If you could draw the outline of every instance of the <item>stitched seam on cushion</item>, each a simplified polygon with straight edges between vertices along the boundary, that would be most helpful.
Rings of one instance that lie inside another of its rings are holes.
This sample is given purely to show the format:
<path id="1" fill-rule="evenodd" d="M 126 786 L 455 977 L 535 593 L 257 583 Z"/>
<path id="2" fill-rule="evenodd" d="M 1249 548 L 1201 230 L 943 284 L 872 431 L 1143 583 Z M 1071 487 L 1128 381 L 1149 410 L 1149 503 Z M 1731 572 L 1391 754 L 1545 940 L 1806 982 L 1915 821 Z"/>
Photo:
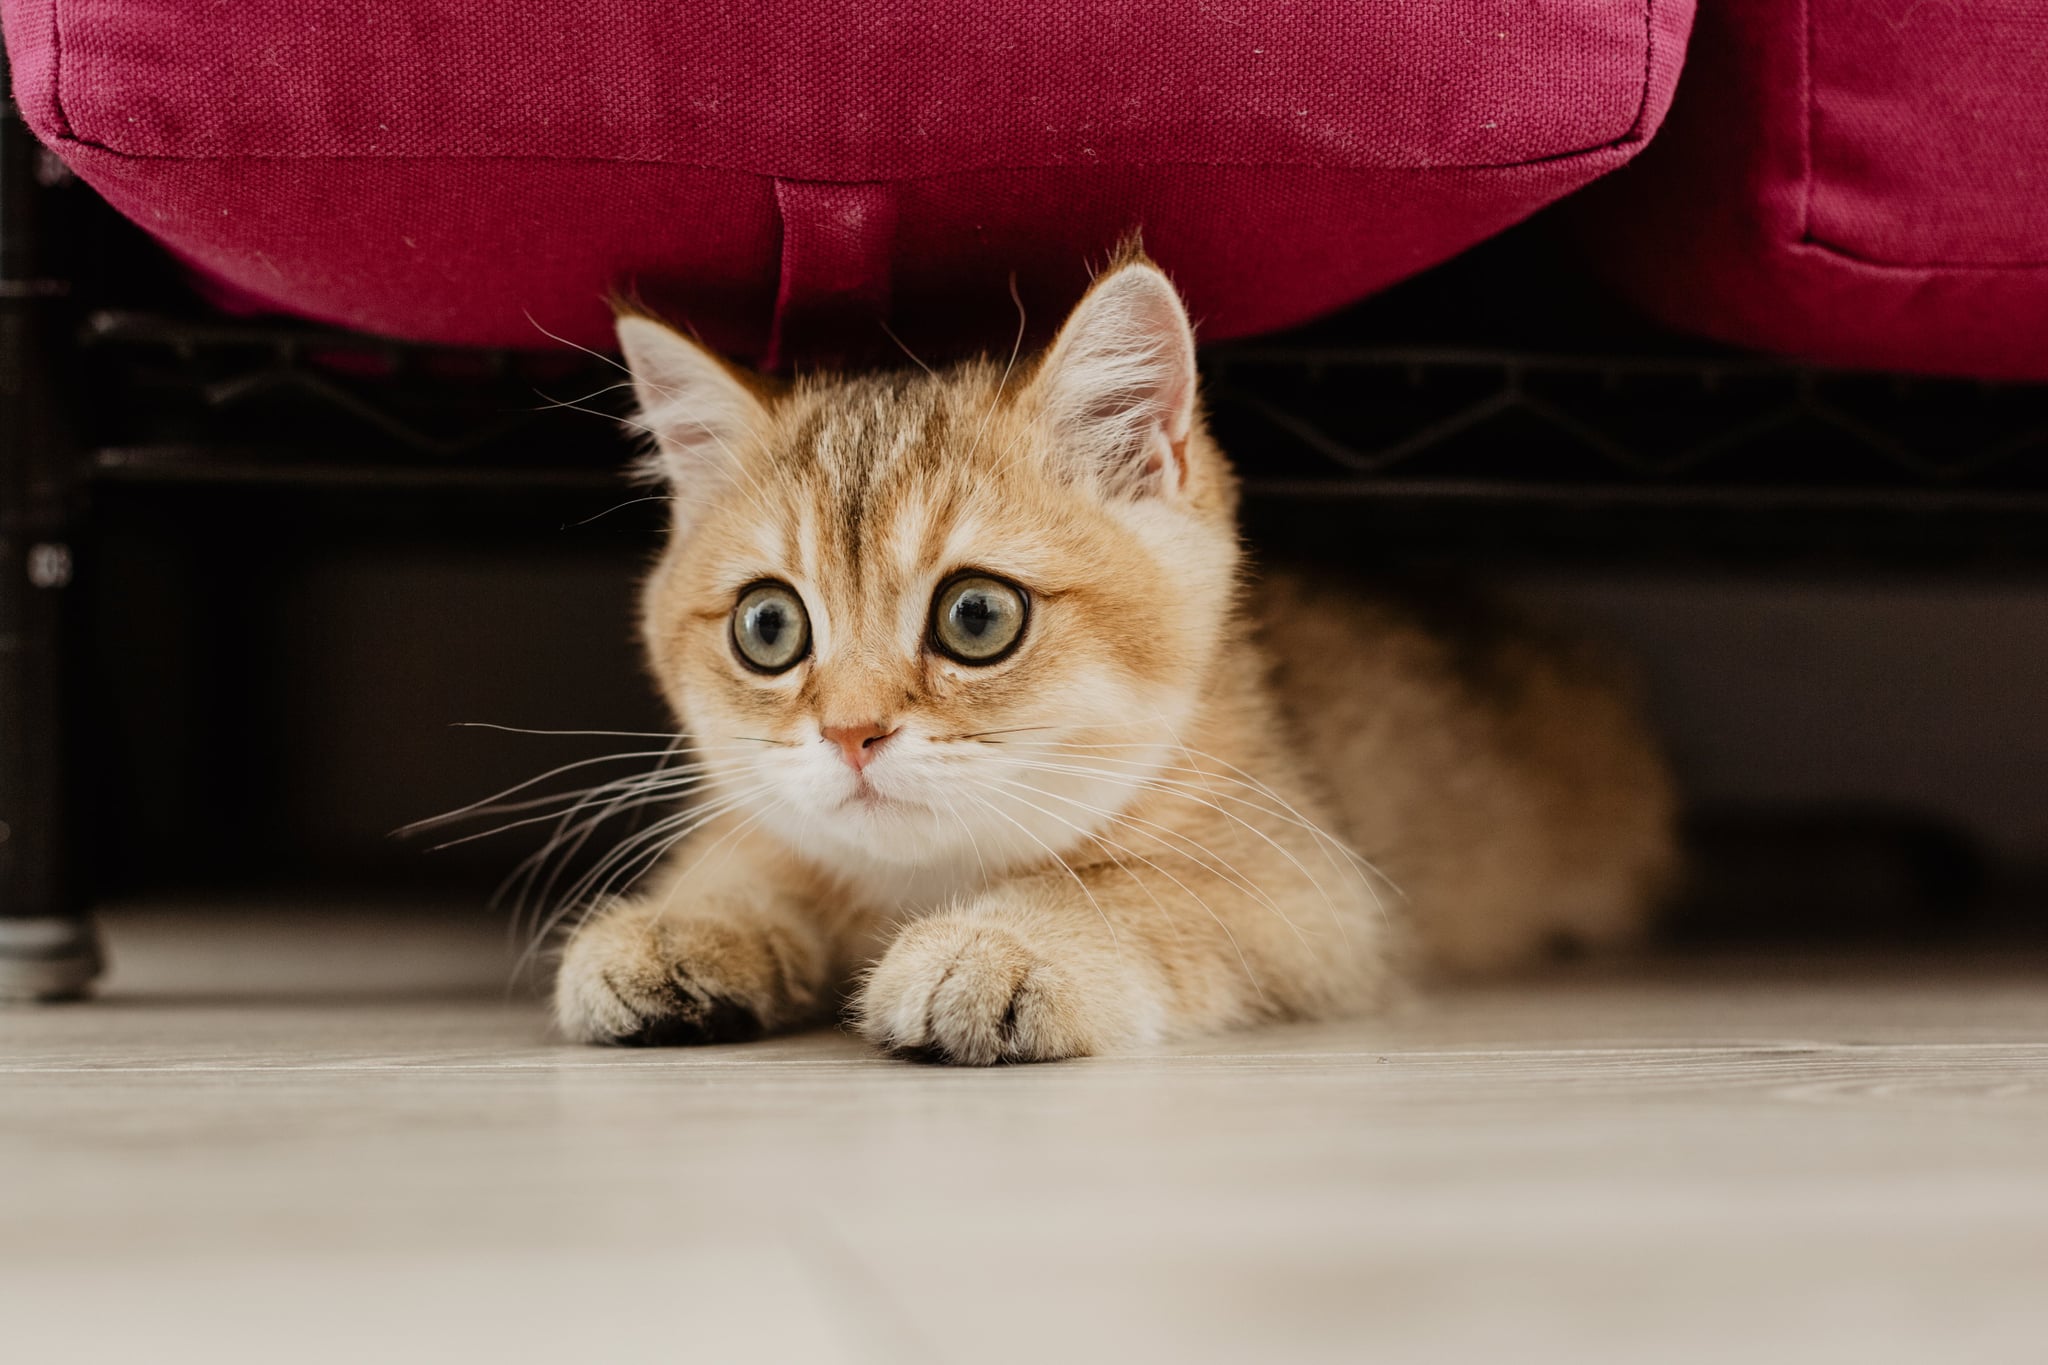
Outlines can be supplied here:
<path id="1" fill-rule="evenodd" d="M 68 143 L 127 161 L 202 164 L 368 161 L 413 162 L 436 161 L 521 161 L 566 164 L 665 165 L 774 178 L 795 178 L 814 183 L 901 183 L 953 175 L 1018 171 L 1200 166 L 1221 168 L 1420 172 L 1511 169 L 1548 164 L 1625 148 L 1640 141 L 1639 133 L 1649 105 L 1652 86 L 1650 67 L 1654 54 L 1647 34 L 1645 66 L 1635 117 L 1619 134 L 1593 143 L 1516 160 L 1333 164 L 1321 161 L 1252 161 L 1148 159 L 975 164 L 908 174 L 870 174 L 839 180 L 720 163 L 596 155 L 457 153 L 350 153 L 316 154 L 255 153 L 197 154 L 130 151 L 78 133 L 65 116 L 63 137 Z"/>
<path id="2" fill-rule="evenodd" d="M 1809 238 L 1791 245 L 1794 251 L 1815 254 L 1858 269 L 1894 274 L 1975 272 L 1993 274 L 2048 271 L 2048 260 L 2021 260 L 2002 262 L 1958 262 L 1944 261 L 1910 262 L 1863 257 L 1848 249 L 1823 239 Z"/>
<path id="3" fill-rule="evenodd" d="M 1592 156 L 1637 144 L 1651 101 L 1655 54 L 1655 0 L 1646 0 L 1644 38 L 1645 55 L 1637 108 L 1630 124 L 1618 134 L 1590 144 L 1512 161 L 1385 164 L 1362 163 L 1338 164 L 1316 161 L 1128 160 L 977 164 L 909 174 L 863 175 L 844 180 L 828 180 L 814 176 L 791 176 L 789 172 L 707 162 L 584 155 L 577 156 L 459 153 L 366 154 L 352 153 L 303 155 L 268 153 L 186 154 L 131 151 L 79 134 L 61 110 L 61 83 L 55 80 L 64 139 L 75 145 L 128 161 L 204 164 L 364 161 L 419 162 L 533 162 L 562 164 L 657 165 L 832 184 L 907 183 L 956 175 L 1041 170 L 1190 167 L 1416 173 L 1518 169 Z M 59 0 L 52 0 L 53 23 Z"/>
<path id="4" fill-rule="evenodd" d="M 1449 162 L 1425 164 L 1337 164 L 1309 161 L 1249 161 L 1147 160 L 973 165 L 928 172 L 886 176 L 864 175 L 840 181 L 703 162 L 622 157 L 456 153 L 287 155 L 240 153 L 201 156 L 133 153 L 70 134 L 60 139 L 68 145 L 124 161 L 192 166 L 249 164 L 386 163 L 395 164 L 501 162 L 566 165 L 655 166 L 824 184 L 903 184 L 965 175 L 1039 171 L 1122 170 L 1159 168 L 1288 169 L 1344 174 L 1390 173 L 1431 174 L 1443 172 L 1516 170 L 1583 158 L 1596 159 L 1631 147 L 1628 134 L 1614 140 L 1522 160 L 1501 162 Z"/>
<path id="5" fill-rule="evenodd" d="M 66 142 L 127 161 L 204 164 L 372 161 L 408 162 L 517 161 L 560 164 L 663 165 L 820 183 L 901 183 L 953 175 L 1018 171 L 1202 166 L 1219 168 L 1421 172 L 1511 169 L 1543 165 L 1628 148 L 1635 140 L 1635 126 L 1599 142 L 1512 161 L 1384 164 L 1366 163 L 1335 164 L 1317 161 L 1247 161 L 1154 159 L 978 164 L 910 174 L 862 175 L 843 180 L 707 162 L 592 155 L 457 153 L 361 153 L 305 154 L 257 153 L 198 154 L 133 152 L 75 133 L 67 124 Z M 1648 82 L 1643 87 L 1643 102 L 1647 102 Z"/>
<path id="6" fill-rule="evenodd" d="M 1798 80 L 1799 96 L 1802 103 L 1801 136 L 1801 202 L 1798 241 L 1812 243 L 1812 211 L 1814 172 L 1813 156 L 1815 105 L 1812 76 L 1812 0 L 1800 0 L 1801 39 Z"/>
<path id="7" fill-rule="evenodd" d="M 63 94 L 63 34 L 61 18 L 61 0 L 49 0 L 51 55 L 51 102 L 55 118 L 57 136 L 76 141 L 76 136 L 66 109 Z"/>
<path id="8" fill-rule="evenodd" d="M 1646 0 L 1643 11 L 1645 57 L 1638 106 L 1633 120 L 1620 141 L 1640 141 L 1650 105 L 1656 52 L 1655 39 L 1655 20 L 1656 0 Z"/>

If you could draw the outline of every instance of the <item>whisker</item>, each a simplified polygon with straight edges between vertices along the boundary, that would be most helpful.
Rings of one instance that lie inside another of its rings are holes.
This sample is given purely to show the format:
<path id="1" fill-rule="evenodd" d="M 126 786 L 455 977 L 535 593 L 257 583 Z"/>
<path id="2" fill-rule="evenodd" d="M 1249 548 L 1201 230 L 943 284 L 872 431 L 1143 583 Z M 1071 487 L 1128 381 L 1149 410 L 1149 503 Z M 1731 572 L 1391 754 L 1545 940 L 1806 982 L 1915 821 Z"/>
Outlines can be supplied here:
<path id="1" fill-rule="evenodd" d="M 654 494 L 626 500 L 580 520 L 564 524 L 563 529 L 571 529 L 588 525 L 615 512 L 624 508 L 649 502 L 672 502 L 676 499 L 670 494 Z"/>
<path id="2" fill-rule="evenodd" d="M 552 409 L 578 412 L 598 418 L 606 422 L 623 426 L 658 442 L 661 436 L 657 430 L 622 414 L 584 406 L 580 403 L 571 401 L 551 401 L 547 406 Z"/>
<path id="3" fill-rule="evenodd" d="M 539 389 L 534 390 L 535 396 L 543 400 L 539 410 L 584 403 L 618 391 L 633 388 L 633 382 L 629 379 L 616 382 L 569 400 L 561 400 Z"/>
<path id="4" fill-rule="evenodd" d="M 1118 952 L 1122 951 L 1121 941 L 1115 927 L 1089 887 L 1076 870 L 1040 839 L 1022 822 L 986 802 L 980 802 L 991 812 L 1006 820 L 1038 846 L 1075 881 L 1103 921 Z"/>
<path id="5" fill-rule="evenodd" d="M 664 819 L 617 844 L 560 897 L 562 905 L 605 904 L 628 891 L 635 882 L 684 838 L 744 802 L 747 793 L 688 808 Z"/>
<path id="6" fill-rule="evenodd" d="M 564 338 L 550 331 L 537 322 L 529 311 L 522 310 L 523 315 L 534 328 L 549 339 L 597 359 L 630 376 L 630 370 L 617 359 Z"/>
<path id="7" fill-rule="evenodd" d="M 586 796 L 599 796 L 609 793 L 627 794 L 676 781 L 695 778 L 706 774 L 696 765 L 684 765 L 672 770 L 658 769 L 583 787 L 555 791 L 514 801 L 498 802 L 471 808 L 466 813 L 473 817 L 505 815 L 552 805 L 572 803 Z M 429 825 L 449 822 L 450 817 L 433 817 L 398 833 Z"/>
<path id="8" fill-rule="evenodd" d="M 1125 825 L 1135 832 L 1142 825 L 1164 835 L 1196 850 L 1193 854 L 1169 844 L 1167 848 L 1190 858 L 1207 871 L 1224 879 L 1226 883 L 1247 894 L 1274 914 L 1309 947 L 1307 936 L 1277 902 L 1222 856 L 1196 840 L 1148 820 L 1099 808 L 1069 797 L 1010 779 L 995 779 L 1011 786 L 1021 786 L 1043 797 L 1060 800 L 1076 808 Z"/>
<path id="9" fill-rule="evenodd" d="M 1332 846 L 1345 851 L 1367 870 L 1371 876 L 1387 880 L 1371 863 L 1325 832 L 1295 809 L 1267 785 L 1239 767 L 1213 754 L 1206 754 L 1209 760 L 1228 769 L 1239 777 L 1253 783 L 1254 787 L 1285 808 L 1327 842 L 1326 847 Z M 1158 719 L 1165 725 L 1189 763 L 1194 763 L 1194 753 L 1163 715 L 1157 715 Z M 1377 889 L 1369 878 L 1365 882 L 1365 886 L 1374 903 L 1375 909 L 1384 924 L 1387 918 L 1382 900 Z M 1339 927 L 1341 933 L 1343 928 L 1340 920 Z M 1348 947 L 1348 934 L 1346 940 Z"/>
<path id="10" fill-rule="evenodd" d="M 515 970 L 521 970 L 564 920 L 581 907 L 584 920 L 615 899 L 685 839 L 730 812 L 734 808 L 762 794 L 765 784 L 758 785 L 702 806 L 695 806 L 662 820 L 615 846 L 598 864 L 583 874 L 559 899 L 546 895 L 543 902 L 552 901 L 555 908 L 538 917 L 530 943 Z"/>
<path id="11" fill-rule="evenodd" d="M 973 830 L 954 803 L 946 803 L 942 808 L 950 814 L 959 825 L 975 855 L 977 867 L 980 875 L 980 885 L 984 887 L 990 884 L 990 875 L 978 841 L 975 837 Z"/>
<path id="12" fill-rule="evenodd" d="M 1010 296 L 1017 309 L 1019 319 L 1012 350 L 989 406 L 982 418 L 968 452 L 970 458 L 977 453 L 990 421 L 1000 404 L 1019 355 L 1027 324 L 1026 313 L 1018 287 L 1016 273 L 1011 272 L 1008 282 Z"/>
<path id="13" fill-rule="evenodd" d="M 1004 759 L 1009 766 L 1069 775 L 1093 777 L 1130 789 L 1155 791 L 1206 807 L 1260 838 L 1289 861 L 1334 909 L 1327 888 L 1293 853 L 1264 830 L 1206 798 L 1213 796 L 1241 804 L 1317 835 L 1323 833 L 1317 827 L 1232 793 L 1215 791 L 1208 787 L 1175 779 L 1112 773 L 1082 764 L 1055 764 L 1029 759 Z M 1345 866 L 1331 859 L 1332 866 L 1342 870 Z"/>
<path id="14" fill-rule="evenodd" d="M 984 739 L 985 737 L 1051 730 L 1059 727 L 1047 726 L 1028 726 L 997 729 L 947 736 L 936 736 L 934 740 L 945 741 L 970 741 Z"/>
<path id="15" fill-rule="evenodd" d="M 622 754 L 601 755 L 564 764 L 461 807 L 402 826 L 393 833 L 402 836 L 440 824 L 448 823 L 467 814 L 477 812 L 506 797 L 569 771 L 602 763 L 661 757 L 672 750 L 656 750 Z M 482 728 L 505 728 L 487 726 Z"/>
<path id="16" fill-rule="evenodd" d="M 1227 924 L 1205 897 L 1196 892 L 1172 873 L 1143 855 L 1126 848 L 1124 850 L 1172 882 L 1201 907 L 1211 918 L 1230 944 L 1255 992 L 1264 1003 L 1268 1000 L 1262 985 L 1258 979 L 1236 938 Z M 1005 813 L 996 810 L 986 802 L 982 801 L 970 795 L 971 799 L 999 816 Z M 1169 913 L 1167 917 L 1170 926 L 1173 922 Z M 985 783 L 977 781 L 976 785 L 982 785 L 986 789 Z M 1175 926 L 1176 937 L 1180 936 L 1176 925 Z M 1157 903 L 1157 897 L 1153 896 L 1155 903 Z M 1059 819 L 1058 815 L 1050 818 Z M 1097 836 L 1088 836 L 1092 838 L 1100 838 Z M 1016 823 L 1012 818 L 1012 824 Z"/>
<path id="17" fill-rule="evenodd" d="M 617 870 L 636 855 L 636 847 L 643 850 L 651 844 L 653 831 L 664 825 L 672 826 L 680 822 L 692 822 L 693 829 L 768 792 L 772 784 L 763 779 L 691 805 L 649 830 L 640 832 L 616 846 L 589 872 L 565 894 L 565 899 L 572 901 L 584 899 L 595 884 L 601 900 L 622 893 L 625 887 L 612 885 L 619 879 L 608 876 L 607 867 Z M 659 854 L 646 860 L 642 870 L 658 860 Z"/>
<path id="18" fill-rule="evenodd" d="M 1230 770 L 1236 777 L 1195 766 L 1167 765 L 1159 770 L 1193 773 L 1210 779 L 1226 781 L 1265 796 L 1274 802 L 1302 828 L 1313 833 L 1331 849 L 1344 854 L 1398 894 L 1405 895 L 1397 884 L 1361 853 L 1323 827 L 1310 820 L 1269 786 L 1238 767 L 1212 754 L 1176 743 L 1173 747 L 1192 757 L 1206 758 Z M 1157 745 L 1140 742 L 1116 744 L 1086 744 L 1078 742 L 1062 742 L 1064 749 L 1156 749 Z M 1136 760 L 1110 758 L 1104 761 L 1122 762 L 1134 766 L 1147 766 Z M 1255 804 L 1241 797 L 1219 792 L 1215 794 L 1247 804 Z"/>
<path id="19" fill-rule="evenodd" d="M 687 736 L 672 732 L 643 732 L 612 730 L 574 730 L 536 729 L 486 722 L 450 722 L 452 728 L 475 728 L 527 735 L 546 736 L 577 736 L 651 738 L 685 742 Z"/>
<path id="20" fill-rule="evenodd" d="M 657 915 L 657 919 L 664 918 L 673 910 L 675 897 L 685 882 L 700 875 L 709 876 L 708 870 L 702 870 L 705 862 L 714 852 L 724 849 L 729 857 L 732 841 L 766 815 L 767 808 L 755 810 L 698 853 L 695 859 L 685 868 L 679 870 Z M 779 797 L 771 797 L 772 806 L 779 807 L 784 804 Z M 751 795 L 766 794 L 760 790 Z"/>
<path id="21" fill-rule="evenodd" d="M 1109 850 L 1113 849 L 1135 858 L 1171 878 L 1169 874 L 1141 854 L 1104 835 L 1091 833 L 1079 825 L 1048 813 L 1051 818 L 1057 819 L 1083 837 L 1102 846 L 1111 863 L 1126 875 L 1151 899 L 1177 940 L 1183 937 L 1177 922 L 1149 885 Z M 970 779 L 984 790 L 994 792 L 985 779 Z M 1041 793 L 1050 796 L 1058 797 L 1051 793 Z M 963 829 L 967 828 L 962 818 Z M 972 840 L 971 829 L 968 836 Z M 954 814 L 959 818 L 956 809 Z M 1183 883 L 1182 889 L 1187 890 Z"/>
<path id="22" fill-rule="evenodd" d="M 908 358 L 928 375 L 936 379 L 938 376 L 931 366 L 918 357 L 904 341 L 890 328 L 886 322 L 878 319 L 878 325 L 883 332 Z"/>
<path id="23" fill-rule="evenodd" d="M 703 431 L 717 446 L 729 470 L 744 479 L 747 485 L 745 492 L 757 512 L 768 522 L 776 521 L 772 499 L 768 495 L 768 491 L 748 464 L 724 437 L 712 427 L 702 427 Z M 657 451 L 661 445 L 660 434 L 642 425 L 628 422 L 654 439 Z M 677 396 L 674 391 L 649 383 L 668 399 L 673 402 Z"/>
<path id="24" fill-rule="evenodd" d="M 712 778 L 704 777 L 673 785 L 660 785 L 657 789 L 643 793 L 630 791 L 624 794 L 628 799 L 607 803 L 607 818 L 624 811 L 680 798 Z M 429 851 L 438 851 L 502 834 L 520 828 L 557 819 L 560 812 L 551 811 L 509 822 L 490 829 L 455 838 L 430 846 Z"/>
<path id="25" fill-rule="evenodd" d="M 496 901 L 517 887 L 512 919 L 515 926 L 526 922 L 528 904 L 533 904 L 533 917 L 537 924 L 556 881 L 582 850 L 597 829 L 632 802 L 635 789 L 629 789 L 602 802 L 597 791 L 587 794 L 561 813 L 547 841 L 519 865 L 501 886 Z M 578 821 L 579 814 L 596 804 L 596 812 Z M 673 745 L 667 757 L 679 750 Z M 658 779 L 661 769 L 650 777 Z"/>
<path id="26" fill-rule="evenodd" d="M 1173 744 L 1187 761 L 1186 765 L 1162 764 L 1150 757 L 1161 746 L 1154 742 L 1089 743 L 1073 740 L 1026 746 L 1082 765 L 1083 775 L 1108 776 L 1091 765 L 1110 762 L 1134 770 L 1142 779 L 1206 805 L 1279 847 L 1266 832 L 1207 798 L 1227 801 L 1308 832 L 1331 867 L 1358 878 L 1382 921 L 1387 917 L 1380 884 L 1402 895 L 1398 885 L 1366 857 L 1308 817 L 1268 785 L 1221 757 L 1189 747 L 1175 735 Z M 1349 933 L 1321 882 L 1284 849 L 1280 849 L 1323 895 L 1339 933 L 1348 943 Z M 1071 751 L 1144 750 L 1145 758 L 1124 758 L 1097 752 L 1082 754 Z M 1279 810 L 1216 784 L 1244 789 L 1277 804 Z M 1234 777 L 1198 765 L 1197 756 L 1237 773 Z M 1198 779 L 1196 783 L 1161 774 L 1183 773 Z M 1173 726 L 1163 715 L 1155 718 L 1171 733 Z M 1102 726 L 1072 726 L 1076 730 L 1107 728 Z"/>
<path id="27" fill-rule="evenodd" d="M 615 844 L 558 899 L 562 903 L 576 903 L 595 881 L 604 877 L 649 841 L 659 839 L 663 832 L 699 816 L 708 816 L 732 803 L 732 798 L 719 798 L 706 805 L 693 806 L 667 817 Z M 559 902 L 553 890 L 596 828 L 613 816 L 614 811 L 606 810 L 579 827 L 581 832 L 562 854 L 555 858 L 555 869 L 540 888 L 536 904 L 542 907 Z"/>

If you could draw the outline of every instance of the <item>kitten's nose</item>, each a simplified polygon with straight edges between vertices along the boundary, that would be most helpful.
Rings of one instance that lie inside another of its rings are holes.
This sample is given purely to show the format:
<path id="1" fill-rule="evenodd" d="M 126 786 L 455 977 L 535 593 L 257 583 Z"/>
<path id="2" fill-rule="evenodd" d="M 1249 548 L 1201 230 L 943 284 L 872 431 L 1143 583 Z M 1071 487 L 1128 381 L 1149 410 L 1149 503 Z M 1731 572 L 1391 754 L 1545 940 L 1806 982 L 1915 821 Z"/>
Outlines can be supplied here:
<path id="1" fill-rule="evenodd" d="M 857 774 L 876 756 L 882 744 L 897 732 L 895 728 L 885 729 L 879 723 L 859 726 L 825 726 L 820 729 L 825 740 L 837 744 L 847 762 Z"/>

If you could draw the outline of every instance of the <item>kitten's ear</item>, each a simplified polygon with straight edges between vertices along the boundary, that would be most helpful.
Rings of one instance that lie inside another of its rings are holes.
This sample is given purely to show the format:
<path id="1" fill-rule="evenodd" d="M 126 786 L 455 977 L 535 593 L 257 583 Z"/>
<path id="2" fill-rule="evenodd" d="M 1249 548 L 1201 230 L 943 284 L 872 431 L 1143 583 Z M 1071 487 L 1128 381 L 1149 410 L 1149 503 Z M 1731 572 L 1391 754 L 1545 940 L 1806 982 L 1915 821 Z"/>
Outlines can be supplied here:
<path id="1" fill-rule="evenodd" d="M 1196 418 L 1197 382 L 1193 332 L 1177 291 L 1159 268 L 1143 257 L 1123 263 L 1098 278 L 1067 320 L 1032 384 L 1060 447 L 1107 491 L 1133 497 L 1176 492 L 1187 479 L 1187 444 Z"/>
<path id="2" fill-rule="evenodd" d="M 658 472 L 681 492 L 707 488 L 731 477 L 740 453 L 768 423 L 767 411 L 737 372 L 718 357 L 658 321 L 632 314 L 621 314 L 616 321 L 617 336 L 640 408 L 637 424 L 652 435 L 657 445 Z"/>

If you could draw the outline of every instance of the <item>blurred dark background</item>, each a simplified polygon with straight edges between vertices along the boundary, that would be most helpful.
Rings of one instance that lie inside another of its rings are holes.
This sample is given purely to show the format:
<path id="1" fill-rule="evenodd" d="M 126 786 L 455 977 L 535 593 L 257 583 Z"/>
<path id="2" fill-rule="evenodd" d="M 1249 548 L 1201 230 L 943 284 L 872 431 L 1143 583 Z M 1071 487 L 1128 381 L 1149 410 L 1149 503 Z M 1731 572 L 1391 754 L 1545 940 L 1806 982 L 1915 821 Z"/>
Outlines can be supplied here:
<path id="1" fill-rule="evenodd" d="M 1271 430 L 1272 416 L 1322 407 L 1321 430 L 1367 446 L 1471 405 L 1472 365 L 1456 356 L 1672 356 L 1673 380 L 1634 374 L 1634 411 L 1608 396 L 1595 421 L 1627 426 L 1632 450 L 1685 449 L 1697 424 L 1729 420 L 1725 390 L 1704 407 L 1690 366 L 1728 364 L 1726 384 L 1745 382 L 1742 358 L 1662 339 L 1584 293 L 1583 274 L 1549 266 L 1565 250 L 1541 220 L 1300 335 L 1211 356 L 1218 427 L 1252 484 L 1247 518 L 1258 553 L 1343 567 L 1457 574 L 1570 609 L 1639 653 L 1690 799 L 1699 874 L 1676 923 L 1693 936 L 1948 935 L 2028 919 L 2048 871 L 2048 609 L 2037 537 L 2041 459 L 2009 468 L 1991 498 L 1930 501 L 1858 465 L 1805 471 L 1832 499 L 1785 502 L 1757 489 L 1837 450 L 1794 422 L 1691 487 L 1661 476 L 1647 498 L 1557 454 L 1557 432 L 1518 408 L 1440 442 L 1427 468 L 1397 480 L 1318 484 Z M 83 819 L 91 882 L 99 896 L 284 887 L 481 899 L 538 840 L 531 828 L 442 850 L 392 831 L 573 759 L 647 746 L 631 739 L 515 734 L 470 723 L 548 730 L 666 730 L 634 642 L 634 581 L 659 544 L 661 514 L 612 471 L 628 453 L 602 412 L 616 395 L 550 417 L 580 451 L 580 476 L 391 481 L 103 468 L 93 487 L 89 671 L 75 700 L 90 756 Z M 506 387 L 508 420 L 590 392 L 589 368 Z M 1322 377 L 1320 350 L 1377 354 L 1372 382 Z M 111 462 L 165 448 L 120 437 L 100 438 Z M 1925 393 L 1886 390 L 1873 399 L 1926 417 Z M 1972 421 L 2004 400 L 1976 385 Z M 161 283 L 160 312 L 191 307 Z M 1838 496 L 1864 481 L 1868 506 Z"/>

